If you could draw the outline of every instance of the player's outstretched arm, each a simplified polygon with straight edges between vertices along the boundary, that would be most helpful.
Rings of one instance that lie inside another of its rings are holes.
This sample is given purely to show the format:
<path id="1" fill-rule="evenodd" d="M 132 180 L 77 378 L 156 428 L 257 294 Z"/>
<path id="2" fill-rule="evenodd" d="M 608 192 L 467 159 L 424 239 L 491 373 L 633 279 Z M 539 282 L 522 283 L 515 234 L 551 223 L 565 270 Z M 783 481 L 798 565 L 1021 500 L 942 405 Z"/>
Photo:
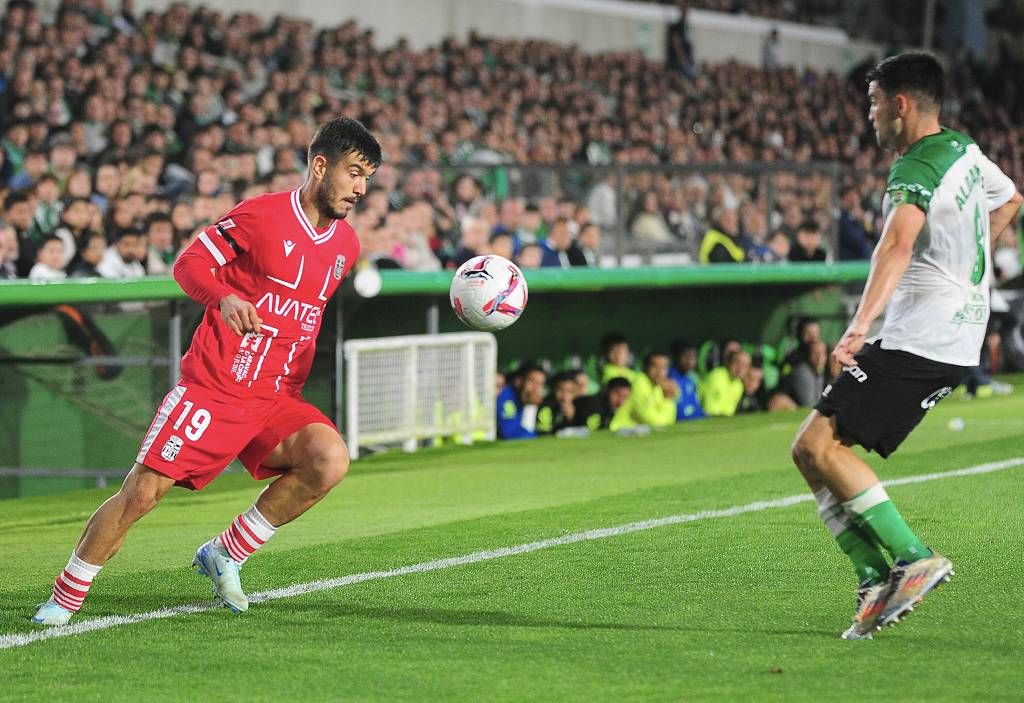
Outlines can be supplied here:
<path id="1" fill-rule="evenodd" d="M 847 330 L 834 349 L 833 356 L 845 366 L 854 365 L 854 356 L 862 348 L 871 325 L 884 310 L 900 279 L 910 264 L 916 239 L 925 224 L 926 213 L 917 206 L 912 204 L 901 204 L 892 211 L 886 224 L 881 238 L 872 256 L 869 277 L 857 311 Z"/>
<path id="2" fill-rule="evenodd" d="M 1011 224 L 1016 217 L 1024 201 L 1024 197 L 1020 193 L 1015 191 L 1011 199 L 998 208 L 990 212 L 990 239 L 993 244 L 1007 227 Z"/>

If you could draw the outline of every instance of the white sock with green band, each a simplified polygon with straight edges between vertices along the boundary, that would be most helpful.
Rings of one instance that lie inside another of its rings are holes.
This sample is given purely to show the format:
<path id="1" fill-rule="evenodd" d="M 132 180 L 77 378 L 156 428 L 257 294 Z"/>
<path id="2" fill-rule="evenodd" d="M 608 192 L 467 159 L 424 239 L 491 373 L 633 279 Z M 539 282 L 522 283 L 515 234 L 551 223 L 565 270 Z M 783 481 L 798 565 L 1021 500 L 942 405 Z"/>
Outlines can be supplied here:
<path id="1" fill-rule="evenodd" d="M 826 487 L 814 493 L 819 515 L 831 534 L 836 540 L 843 552 L 850 558 L 860 583 L 874 584 L 884 582 L 889 572 L 888 562 L 871 535 L 860 528 L 854 519 Z"/>
<path id="2" fill-rule="evenodd" d="M 893 504 L 881 483 L 877 483 L 842 504 L 848 512 L 857 517 L 860 524 L 864 526 L 895 559 L 909 563 L 930 556 L 931 552 L 908 526 Z"/>

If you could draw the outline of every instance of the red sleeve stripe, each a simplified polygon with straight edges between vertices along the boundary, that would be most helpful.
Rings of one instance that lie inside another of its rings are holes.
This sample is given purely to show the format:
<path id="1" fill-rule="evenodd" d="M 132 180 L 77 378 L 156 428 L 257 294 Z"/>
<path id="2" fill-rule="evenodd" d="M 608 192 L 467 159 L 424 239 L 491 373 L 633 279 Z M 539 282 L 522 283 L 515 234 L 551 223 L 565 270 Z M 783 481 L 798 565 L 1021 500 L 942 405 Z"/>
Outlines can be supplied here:
<path id="1" fill-rule="evenodd" d="M 227 261 L 224 255 L 223 255 L 204 230 L 199 234 L 198 238 L 209 251 L 220 266 L 226 265 Z"/>

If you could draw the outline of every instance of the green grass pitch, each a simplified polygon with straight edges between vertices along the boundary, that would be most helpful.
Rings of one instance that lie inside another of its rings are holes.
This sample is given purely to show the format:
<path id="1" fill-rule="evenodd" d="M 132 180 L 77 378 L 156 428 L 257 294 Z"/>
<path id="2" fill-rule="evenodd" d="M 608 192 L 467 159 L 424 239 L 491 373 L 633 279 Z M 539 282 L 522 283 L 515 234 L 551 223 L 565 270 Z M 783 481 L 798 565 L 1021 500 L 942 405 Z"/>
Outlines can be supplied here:
<path id="1" fill-rule="evenodd" d="M 852 612 L 855 577 L 808 502 L 668 525 L 418 573 L 381 577 L 342 587 L 257 603 L 241 617 L 219 609 L 0 648 L 0 700 L 103 701 L 679 701 L 1018 701 L 1024 688 L 1021 536 L 1024 532 L 1024 470 L 1024 465 L 990 473 L 893 486 L 888 492 L 922 538 L 954 559 L 957 576 L 929 597 L 908 620 L 865 643 L 839 640 Z M 702 421 L 640 438 L 596 437 L 377 455 L 355 463 L 345 483 L 310 513 L 284 529 L 243 569 L 243 583 L 250 592 L 416 564 L 662 517 L 717 510 L 806 493 L 787 451 L 803 413 Z M 123 550 L 101 574 L 78 621 L 209 602 L 208 585 L 188 568 L 194 549 L 250 504 L 260 488 L 245 475 L 227 474 L 201 494 L 176 490 L 132 531 Z M 0 637 L 38 631 L 27 620 L 63 566 L 87 516 L 112 489 L 0 502 Z M 883 478 L 907 477 L 1024 457 L 1024 392 L 1012 396 L 967 402 L 952 397 L 940 404 L 889 462 L 867 456 Z M 964 418 L 962 431 L 949 429 L 953 417 Z"/>

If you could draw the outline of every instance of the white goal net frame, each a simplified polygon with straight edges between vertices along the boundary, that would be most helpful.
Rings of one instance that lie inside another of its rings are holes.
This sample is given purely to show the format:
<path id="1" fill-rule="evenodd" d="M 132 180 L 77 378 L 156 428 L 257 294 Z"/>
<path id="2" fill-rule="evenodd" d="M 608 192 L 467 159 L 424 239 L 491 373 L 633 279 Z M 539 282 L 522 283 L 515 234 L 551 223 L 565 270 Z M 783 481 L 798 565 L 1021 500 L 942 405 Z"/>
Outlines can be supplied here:
<path id="1" fill-rule="evenodd" d="M 477 440 L 494 440 L 496 436 L 496 397 L 497 345 L 494 335 L 482 331 L 349 340 L 343 343 L 347 386 L 345 420 L 347 444 L 351 458 L 358 458 L 360 447 L 400 444 L 407 451 L 414 451 L 422 440 L 453 440 L 467 445 Z"/>

